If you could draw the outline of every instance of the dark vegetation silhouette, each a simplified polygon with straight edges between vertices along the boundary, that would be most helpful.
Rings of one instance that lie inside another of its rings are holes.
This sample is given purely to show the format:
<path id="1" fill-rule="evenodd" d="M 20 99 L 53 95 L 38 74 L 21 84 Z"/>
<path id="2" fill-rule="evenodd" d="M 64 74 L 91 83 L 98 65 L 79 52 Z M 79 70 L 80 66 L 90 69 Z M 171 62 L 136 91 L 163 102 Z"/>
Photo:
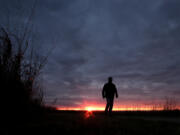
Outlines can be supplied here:
<path id="1" fill-rule="evenodd" d="M 31 9 L 30 15 L 26 17 L 27 21 L 23 24 L 19 24 L 20 28 L 17 27 L 13 22 L 11 26 L 4 26 L 0 25 L 0 79 L 1 101 L 1 111 L 6 122 L 11 121 L 15 119 L 19 121 L 29 119 L 33 117 L 39 116 L 43 113 L 46 108 L 43 102 L 43 96 L 44 98 L 40 77 L 39 79 L 42 69 L 46 64 L 50 51 L 46 56 L 42 56 L 34 43 L 33 31 L 33 27 L 32 20 L 35 8 L 36 0 Z M 11 30 L 10 27 L 20 31 Z"/>
<path id="2" fill-rule="evenodd" d="M 0 31 L 0 67 L 1 97 L 3 105 L 2 107 L 1 107 L 4 112 L 5 116 L 9 116 L 8 117 L 12 115 L 12 113 L 16 116 L 21 116 L 21 117 L 27 114 L 31 114 L 34 112 L 40 112 L 40 110 L 43 104 L 43 95 L 42 90 L 39 84 L 38 83 L 38 76 L 45 63 L 46 59 L 42 60 L 35 58 L 34 57 L 33 51 L 32 49 L 28 58 L 26 55 L 28 53 L 28 49 L 29 45 L 27 40 L 25 48 L 23 48 L 22 44 L 16 44 L 16 40 L 3 28 L 1 28 Z M 34 95 L 36 95 L 36 98 L 33 98 Z"/>
<path id="3" fill-rule="evenodd" d="M 117 99 L 118 97 L 117 89 L 115 85 L 114 83 L 113 85 L 113 78 L 111 77 L 108 78 L 108 83 L 106 83 L 103 87 L 102 94 L 103 98 L 106 98 L 107 104 L 106 103 L 105 113 L 111 115 L 112 113 L 113 106 L 114 100 L 114 96 L 115 94 Z"/>

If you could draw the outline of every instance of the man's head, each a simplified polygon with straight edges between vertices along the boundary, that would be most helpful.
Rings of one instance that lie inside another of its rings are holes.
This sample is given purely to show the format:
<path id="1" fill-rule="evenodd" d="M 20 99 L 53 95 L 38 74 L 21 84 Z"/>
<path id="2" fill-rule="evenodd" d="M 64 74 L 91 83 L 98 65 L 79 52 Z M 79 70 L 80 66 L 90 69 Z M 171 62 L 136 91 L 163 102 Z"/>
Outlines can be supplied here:
<path id="1" fill-rule="evenodd" d="M 111 83 L 112 83 L 113 78 L 112 77 L 108 77 L 108 82 Z"/>

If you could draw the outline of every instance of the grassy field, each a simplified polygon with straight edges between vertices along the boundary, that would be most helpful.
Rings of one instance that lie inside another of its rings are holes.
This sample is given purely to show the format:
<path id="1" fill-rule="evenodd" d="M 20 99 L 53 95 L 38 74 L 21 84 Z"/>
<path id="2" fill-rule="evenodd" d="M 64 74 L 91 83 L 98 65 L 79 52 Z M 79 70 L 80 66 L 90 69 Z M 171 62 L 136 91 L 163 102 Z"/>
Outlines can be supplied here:
<path id="1" fill-rule="evenodd" d="M 179 112 L 174 113 L 154 112 L 114 112 L 112 116 L 107 116 L 102 112 L 94 112 L 72 111 L 56 111 L 58 112 L 53 112 L 46 114 L 43 118 L 39 119 L 34 119 L 27 123 L 14 124 L 12 129 L 7 129 L 2 133 L 7 134 L 19 134 L 30 135 L 39 134 L 60 135 L 82 135 L 80 134 L 87 135 L 180 135 L 180 117 Z"/>

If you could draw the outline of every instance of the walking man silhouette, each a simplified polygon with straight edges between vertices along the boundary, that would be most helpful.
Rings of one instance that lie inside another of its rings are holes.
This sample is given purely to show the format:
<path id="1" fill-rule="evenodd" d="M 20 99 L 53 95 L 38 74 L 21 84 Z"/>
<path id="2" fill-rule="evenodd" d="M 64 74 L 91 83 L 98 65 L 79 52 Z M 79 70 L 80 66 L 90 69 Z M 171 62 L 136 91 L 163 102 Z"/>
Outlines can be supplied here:
<path id="1" fill-rule="evenodd" d="M 111 115 L 113 106 L 114 98 L 114 96 L 115 94 L 117 99 L 118 97 L 118 95 L 117 90 L 115 84 L 112 83 L 113 79 L 114 78 L 110 77 L 109 76 L 108 81 L 104 86 L 102 92 L 102 97 L 105 98 L 106 98 L 107 104 L 106 103 L 105 113 Z"/>

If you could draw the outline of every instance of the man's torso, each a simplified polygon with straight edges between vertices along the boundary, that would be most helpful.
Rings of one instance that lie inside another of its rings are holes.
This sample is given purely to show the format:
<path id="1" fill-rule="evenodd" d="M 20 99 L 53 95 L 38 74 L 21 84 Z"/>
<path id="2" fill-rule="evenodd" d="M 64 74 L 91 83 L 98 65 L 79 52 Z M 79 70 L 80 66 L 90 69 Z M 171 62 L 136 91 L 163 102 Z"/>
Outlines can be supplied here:
<path id="1" fill-rule="evenodd" d="M 106 98 L 114 98 L 114 96 L 116 89 L 115 85 L 112 83 L 106 83 L 104 87 L 104 88 L 106 95 L 105 94 Z"/>

